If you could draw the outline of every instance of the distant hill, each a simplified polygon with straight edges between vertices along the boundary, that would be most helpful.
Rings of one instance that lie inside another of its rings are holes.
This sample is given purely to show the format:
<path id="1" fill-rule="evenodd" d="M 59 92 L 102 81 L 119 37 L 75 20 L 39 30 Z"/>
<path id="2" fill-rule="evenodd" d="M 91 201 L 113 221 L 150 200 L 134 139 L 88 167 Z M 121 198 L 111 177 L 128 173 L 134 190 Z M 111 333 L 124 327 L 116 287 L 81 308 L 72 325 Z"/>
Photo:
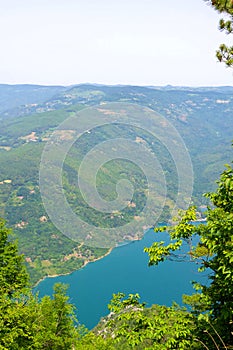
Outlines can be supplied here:
<path id="1" fill-rule="evenodd" d="M 34 104 L 39 104 L 44 102 L 58 93 L 65 90 L 67 88 L 60 86 L 50 86 L 30 85 L 24 84 L 26 85 L 12 85 L 0 84 L 0 113 L 8 110 L 9 109 L 13 109 L 22 106 Z"/>

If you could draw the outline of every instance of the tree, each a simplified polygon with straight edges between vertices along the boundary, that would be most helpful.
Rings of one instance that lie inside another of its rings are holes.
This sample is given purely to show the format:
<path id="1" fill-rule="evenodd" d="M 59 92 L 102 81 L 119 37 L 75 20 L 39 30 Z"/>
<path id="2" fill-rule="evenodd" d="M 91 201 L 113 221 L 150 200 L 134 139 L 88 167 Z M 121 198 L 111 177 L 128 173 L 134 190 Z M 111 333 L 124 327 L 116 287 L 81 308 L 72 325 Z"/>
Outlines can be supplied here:
<path id="1" fill-rule="evenodd" d="M 74 306 L 68 303 L 69 298 L 66 294 L 67 286 L 62 284 L 55 284 L 53 297 L 52 299 L 48 296 L 43 297 L 41 301 L 37 303 L 37 313 L 35 321 L 37 325 L 36 329 L 36 333 L 34 335 L 34 343 L 38 343 L 39 345 L 38 349 L 59 350 L 63 350 L 72 349 L 77 342 L 78 336 L 79 338 L 78 329 L 75 327 L 76 323 L 76 319 L 74 313 Z"/>
<path id="2" fill-rule="evenodd" d="M 6 227 L 4 220 L 0 219 L 0 224 L 0 350 L 23 350 L 27 349 L 36 350 L 49 349 L 58 350 L 66 350 L 73 349 L 77 341 L 79 334 L 74 315 L 74 307 L 68 303 L 68 298 L 66 294 L 67 287 L 62 285 L 55 285 L 53 298 L 46 296 L 41 300 L 31 292 L 28 286 L 28 275 L 25 268 L 23 256 L 18 254 L 17 243 L 8 240 L 11 230 Z"/>
<path id="3" fill-rule="evenodd" d="M 228 20 L 222 19 L 220 20 L 219 25 L 219 30 L 224 31 L 228 34 L 232 34 L 233 30 L 233 1 L 231 0 L 214 0 L 208 1 L 210 0 L 207 1 L 219 12 L 224 14 L 228 16 L 229 18 Z M 225 44 L 221 44 L 218 51 L 217 50 L 216 55 L 219 61 L 225 63 L 227 67 L 233 66 L 233 46 L 226 46 Z"/>
<path id="4" fill-rule="evenodd" d="M 196 208 L 191 206 L 186 212 L 180 211 L 178 217 L 174 219 L 178 224 L 156 229 L 156 231 L 167 230 L 170 236 L 171 242 L 167 245 L 162 242 L 156 242 L 150 247 L 144 249 L 149 255 L 149 265 L 155 265 L 171 256 L 174 258 L 175 251 L 179 250 L 184 243 L 190 248 L 187 254 L 191 261 L 200 263 L 199 272 L 207 271 L 209 276 L 209 282 L 207 285 L 199 284 L 195 284 L 196 289 L 199 289 L 199 293 L 184 299 L 191 304 L 194 312 L 203 323 L 204 316 L 213 331 L 217 333 L 225 344 L 232 345 L 233 323 L 233 250 L 233 170 L 231 166 L 227 165 L 226 169 L 221 175 L 216 192 L 204 195 L 210 199 L 211 205 L 207 210 L 206 215 L 206 223 L 196 224 L 197 217 Z M 195 246 L 193 242 L 194 237 L 200 237 L 198 242 Z M 208 312 L 203 316 L 202 312 Z"/>
<path id="5" fill-rule="evenodd" d="M 56 285 L 54 288 L 54 295 L 52 300 L 48 295 L 40 300 L 31 293 L 24 295 L 14 300 L 1 296 L 0 299 L 0 350 L 23 350 L 27 349 L 38 350 L 46 349 L 50 350 L 72 350 L 77 343 L 79 336 L 78 327 L 77 329 L 73 310 L 73 306 L 67 302 L 68 298 L 65 294 L 66 287 L 62 285 Z"/>
<path id="6" fill-rule="evenodd" d="M 6 294 L 12 297 L 15 292 L 20 291 L 27 286 L 28 282 L 28 275 L 24 263 L 24 259 L 23 255 L 19 255 L 17 245 L 13 242 L 8 240 L 12 231 L 6 227 L 4 219 L 0 219 L 0 294 Z"/>
<path id="7" fill-rule="evenodd" d="M 194 317 L 184 309 L 175 304 L 171 307 L 154 305 L 150 308 L 146 308 L 144 303 L 140 303 L 138 294 L 131 294 L 126 298 L 124 293 L 113 294 L 113 298 L 109 306 L 110 314 L 96 327 L 95 332 L 105 340 L 108 346 L 102 349 L 112 349 L 125 350 L 134 348 L 137 349 L 156 349 L 161 350 L 176 349 L 185 350 L 190 348 L 195 349 L 195 341 L 193 335 L 195 327 Z"/>

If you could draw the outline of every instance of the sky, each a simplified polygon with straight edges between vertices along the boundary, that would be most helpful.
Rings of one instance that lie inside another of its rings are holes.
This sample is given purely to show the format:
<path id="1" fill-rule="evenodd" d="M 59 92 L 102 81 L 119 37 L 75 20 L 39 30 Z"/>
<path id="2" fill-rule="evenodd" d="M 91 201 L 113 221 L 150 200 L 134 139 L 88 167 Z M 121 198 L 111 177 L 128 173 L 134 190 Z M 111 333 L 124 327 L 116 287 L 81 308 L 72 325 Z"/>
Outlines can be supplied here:
<path id="1" fill-rule="evenodd" d="M 220 64 L 215 57 L 215 52 L 221 42 L 230 43 L 233 38 L 218 31 L 218 22 L 221 16 L 202 0 L 63 0 L 0 0 L 0 83 L 15 84 L 68 85 L 84 83 L 145 85 L 210 86 L 233 85 L 233 70 L 225 68 L 224 64 Z"/>

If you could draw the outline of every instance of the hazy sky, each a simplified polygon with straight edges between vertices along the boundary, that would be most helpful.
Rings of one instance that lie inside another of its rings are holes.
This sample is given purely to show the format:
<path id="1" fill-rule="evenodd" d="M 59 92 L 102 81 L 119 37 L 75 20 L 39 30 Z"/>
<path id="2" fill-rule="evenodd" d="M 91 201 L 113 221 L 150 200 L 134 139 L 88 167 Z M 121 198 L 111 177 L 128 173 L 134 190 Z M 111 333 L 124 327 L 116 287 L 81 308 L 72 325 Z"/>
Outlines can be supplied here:
<path id="1" fill-rule="evenodd" d="M 233 38 L 218 31 L 218 21 L 220 16 L 202 0 L 67 0 L 0 0 L 0 43 L 1 47 L 0 62 L 0 83 L 29 83 L 55 85 L 68 85 L 88 82 L 93 83 L 149 85 L 187 85 L 192 86 L 233 85 L 233 70 L 226 69 L 224 65 L 217 62 L 215 55 L 215 51 L 220 43 L 229 41 Z"/>

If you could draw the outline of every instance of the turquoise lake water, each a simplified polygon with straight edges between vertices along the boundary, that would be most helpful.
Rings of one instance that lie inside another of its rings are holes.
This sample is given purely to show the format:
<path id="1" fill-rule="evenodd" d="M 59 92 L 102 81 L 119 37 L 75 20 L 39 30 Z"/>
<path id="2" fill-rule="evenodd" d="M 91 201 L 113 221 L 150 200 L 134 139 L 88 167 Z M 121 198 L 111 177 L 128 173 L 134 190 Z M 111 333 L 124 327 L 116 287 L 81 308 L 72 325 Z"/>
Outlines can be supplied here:
<path id="1" fill-rule="evenodd" d="M 156 233 L 152 230 L 148 230 L 145 234 L 142 240 L 133 242 L 115 249 L 107 256 L 102 259 L 87 265 L 83 268 L 74 272 L 69 275 L 52 278 L 47 278 L 41 282 L 35 289 L 43 296 L 47 294 L 52 296 L 52 288 L 54 284 L 60 282 L 69 284 L 68 294 L 71 302 L 77 307 L 77 315 L 79 322 L 83 324 L 90 329 L 96 325 L 101 317 L 108 314 L 108 310 L 107 306 L 112 297 L 112 293 L 123 292 L 127 294 L 132 293 L 139 293 L 141 297 L 141 301 L 145 301 L 148 306 L 155 303 L 170 306 L 173 301 L 182 304 L 182 294 L 191 294 L 193 291 L 191 280 L 200 280 L 197 271 L 197 265 L 192 262 L 177 262 L 167 261 L 162 263 L 158 266 L 148 267 L 148 255 L 142 251 L 144 247 L 149 247 L 156 240 L 158 241 L 166 239 L 166 233 Z"/>

